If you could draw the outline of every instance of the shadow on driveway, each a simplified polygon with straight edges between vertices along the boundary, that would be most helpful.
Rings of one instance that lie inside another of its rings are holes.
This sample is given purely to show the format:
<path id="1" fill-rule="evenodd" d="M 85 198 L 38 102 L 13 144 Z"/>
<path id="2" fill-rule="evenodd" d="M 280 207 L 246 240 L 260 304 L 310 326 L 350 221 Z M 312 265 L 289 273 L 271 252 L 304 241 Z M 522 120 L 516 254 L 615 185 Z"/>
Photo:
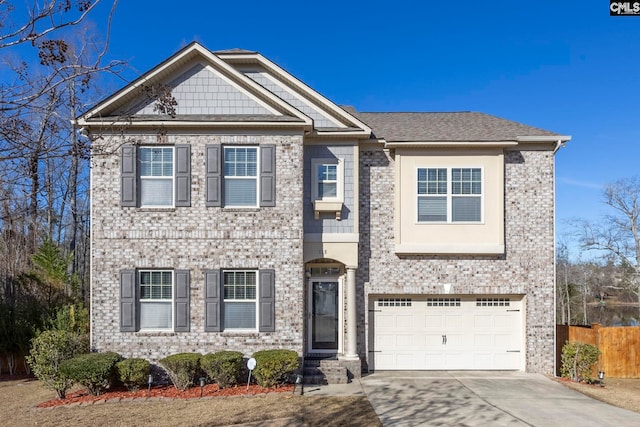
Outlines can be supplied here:
<path id="1" fill-rule="evenodd" d="M 640 414 L 612 406 L 588 397 L 565 387 L 542 375 L 519 372 L 455 371 L 380 371 L 362 378 L 360 382 L 368 398 L 384 426 L 601 426 L 640 426 Z"/>

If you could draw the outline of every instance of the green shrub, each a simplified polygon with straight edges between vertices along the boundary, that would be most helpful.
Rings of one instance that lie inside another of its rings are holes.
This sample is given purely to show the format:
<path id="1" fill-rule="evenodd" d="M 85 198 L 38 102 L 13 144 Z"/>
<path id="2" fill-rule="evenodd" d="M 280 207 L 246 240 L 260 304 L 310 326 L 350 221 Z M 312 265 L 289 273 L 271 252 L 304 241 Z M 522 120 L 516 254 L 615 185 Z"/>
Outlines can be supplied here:
<path id="1" fill-rule="evenodd" d="M 50 321 L 50 328 L 58 330 L 66 330 L 70 332 L 76 332 L 80 334 L 88 334 L 89 332 L 90 318 L 88 309 L 80 302 L 63 306 L 57 309 L 53 317 Z"/>
<path id="2" fill-rule="evenodd" d="M 71 359 L 64 361 L 60 364 L 60 370 L 65 376 L 86 387 L 91 395 L 98 396 L 112 385 L 116 375 L 115 366 L 122 358 L 118 353 L 112 352 L 105 352 L 103 353 L 93 353 L 78 355 Z"/>
<path id="3" fill-rule="evenodd" d="M 236 384 L 243 368 L 243 353 L 234 351 L 222 351 L 215 353 L 210 353 L 202 357 L 200 362 L 201 368 L 211 381 L 215 382 L 221 388 L 229 387 Z"/>
<path id="4" fill-rule="evenodd" d="M 88 351 L 86 339 L 76 333 L 62 330 L 49 330 L 42 333 L 30 341 L 32 346 L 29 354 L 26 359 L 34 375 L 48 388 L 56 391 L 58 398 L 62 399 L 65 398 L 66 392 L 73 384 L 73 380 L 67 377 L 60 372 L 60 364 L 64 361 L 70 359 L 76 355 Z"/>
<path id="5" fill-rule="evenodd" d="M 252 354 L 256 361 L 256 367 L 253 372 L 258 384 L 263 387 L 271 387 L 289 382 L 291 375 L 299 368 L 299 361 L 297 353 L 291 350 L 263 350 Z"/>
<path id="6" fill-rule="evenodd" d="M 596 346 L 590 344 L 586 344 L 578 342 L 566 342 L 562 349 L 561 364 L 561 376 L 572 379 L 575 381 L 584 381 L 591 384 L 594 380 L 592 376 L 594 365 L 597 363 L 600 352 Z"/>
<path id="7" fill-rule="evenodd" d="M 147 384 L 149 373 L 150 375 L 150 364 L 148 360 L 139 358 L 132 358 L 130 359 L 122 360 L 116 364 L 116 370 L 119 381 L 124 384 L 127 389 L 131 391 L 134 391 Z"/>
<path id="8" fill-rule="evenodd" d="M 159 363 L 167 373 L 174 386 L 179 390 L 185 390 L 196 383 L 196 379 L 200 373 L 200 362 L 201 354 L 197 353 L 180 353 L 178 354 L 174 354 L 160 360 Z"/>

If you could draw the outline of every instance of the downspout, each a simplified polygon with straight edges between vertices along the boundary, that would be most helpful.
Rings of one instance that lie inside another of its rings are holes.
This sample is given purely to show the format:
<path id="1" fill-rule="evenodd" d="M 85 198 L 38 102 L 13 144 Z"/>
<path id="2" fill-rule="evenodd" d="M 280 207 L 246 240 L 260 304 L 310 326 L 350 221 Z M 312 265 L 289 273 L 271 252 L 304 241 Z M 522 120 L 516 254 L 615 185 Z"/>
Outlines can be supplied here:
<path id="1" fill-rule="evenodd" d="M 558 368 L 557 364 L 558 358 L 557 351 L 558 353 L 557 340 L 557 251 L 556 242 L 557 238 L 556 233 L 556 172 L 555 159 L 554 157 L 553 168 L 553 183 L 554 187 L 553 192 L 553 282 L 554 286 L 553 301 L 553 317 L 554 321 L 553 332 L 554 337 L 553 344 L 554 349 L 553 368 L 552 376 L 557 377 Z M 560 138 L 556 143 L 553 153 L 554 156 L 559 149 L 565 145 Z"/>
<path id="2" fill-rule="evenodd" d="M 565 145 L 563 141 L 559 139 L 556 143 L 556 145 L 553 151 L 554 156 L 558 150 Z"/>

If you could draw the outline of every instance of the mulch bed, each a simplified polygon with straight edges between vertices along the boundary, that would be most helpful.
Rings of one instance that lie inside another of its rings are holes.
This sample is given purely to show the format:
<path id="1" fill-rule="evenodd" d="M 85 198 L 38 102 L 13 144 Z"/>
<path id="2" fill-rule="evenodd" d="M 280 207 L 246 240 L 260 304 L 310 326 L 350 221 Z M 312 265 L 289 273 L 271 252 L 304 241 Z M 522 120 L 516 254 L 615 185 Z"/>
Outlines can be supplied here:
<path id="1" fill-rule="evenodd" d="M 181 399 L 206 398 L 227 396 L 247 396 L 274 393 L 293 393 L 294 385 L 286 385 L 270 388 L 264 388 L 254 384 L 248 385 L 238 385 L 233 387 L 221 389 L 215 384 L 207 384 L 202 389 L 198 386 L 183 391 L 177 390 L 173 385 L 155 386 L 150 389 L 143 389 L 136 391 L 129 391 L 125 388 L 120 386 L 113 387 L 102 394 L 98 396 L 91 396 L 86 389 L 67 393 L 65 399 L 54 399 L 37 404 L 37 408 L 49 408 L 67 405 L 87 405 L 99 403 L 119 401 L 132 401 L 137 399 L 144 400 L 151 399 L 155 400 L 162 399 Z"/>

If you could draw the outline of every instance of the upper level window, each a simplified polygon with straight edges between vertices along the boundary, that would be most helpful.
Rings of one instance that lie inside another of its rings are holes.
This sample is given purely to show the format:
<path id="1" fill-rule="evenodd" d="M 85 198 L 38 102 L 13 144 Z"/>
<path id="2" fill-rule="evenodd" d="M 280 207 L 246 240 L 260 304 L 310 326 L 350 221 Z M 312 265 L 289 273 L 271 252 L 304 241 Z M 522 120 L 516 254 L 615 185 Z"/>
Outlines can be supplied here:
<path id="1" fill-rule="evenodd" d="M 254 207 L 258 206 L 258 147 L 224 147 L 224 196 L 225 206 L 230 207 Z"/>
<path id="2" fill-rule="evenodd" d="M 173 274 L 173 271 L 147 271 L 141 270 L 139 274 L 140 330 L 168 330 L 172 329 Z"/>
<path id="3" fill-rule="evenodd" d="M 257 271 L 223 271 L 223 278 L 224 300 L 224 325 L 225 329 L 256 329 L 257 309 Z"/>
<path id="4" fill-rule="evenodd" d="M 318 187 L 318 195 L 320 199 L 333 198 L 337 197 L 337 188 L 338 184 L 337 175 L 338 164 L 320 164 L 317 171 L 318 175 L 317 177 Z"/>
<path id="5" fill-rule="evenodd" d="M 171 207 L 174 203 L 174 147 L 140 147 L 139 152 L 140 180 L 140 206 L 150 206 Z"/>
<path id="6" fill-rule="evenodd" d="M 344 185 L 343 168 L 343 162 L 341 159 L 334 158 L 330 159 L 312 159 L 312 172 L 313 176 L 312 183 L 312 196 L 313 200 L 335 201 L 339 202 L 343 202 L 343 189 Z"/>
<path id="7" fill-rule="evenodd" d="M 417 168 L 417 210 L 418 222 L 482 222 L 482 168 Z"/>

